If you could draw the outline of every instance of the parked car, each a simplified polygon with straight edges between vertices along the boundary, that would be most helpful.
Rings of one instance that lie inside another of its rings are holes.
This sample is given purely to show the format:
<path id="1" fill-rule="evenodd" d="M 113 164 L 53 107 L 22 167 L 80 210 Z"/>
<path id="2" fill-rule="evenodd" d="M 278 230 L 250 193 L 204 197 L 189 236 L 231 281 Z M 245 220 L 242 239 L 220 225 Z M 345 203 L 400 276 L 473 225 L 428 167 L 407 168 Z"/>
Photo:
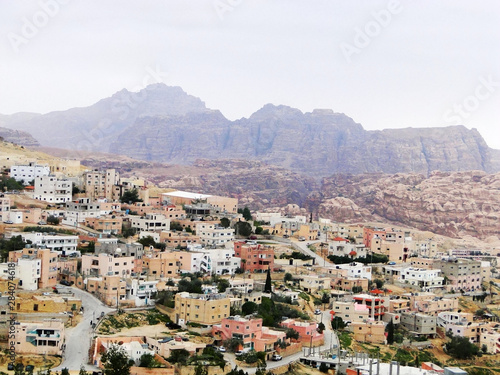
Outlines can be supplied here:
<path id="1" fill-rule="evenodd" d="M 320 309 L 316 309 L 314 312 L 315 315 L 320 315 L 321 314 L 321 310 Z"/>
<path id="2" fill-rule="evenodd" d="M 71 286 L 71 283 L 69 281 L 65 280 L 61 280 L 60 283 L 61 285 L 70 286 Z"/>
<path id="3" fill-rule="evenodd" d="M 32 372 L 34 370 L 34 366 L 32 365 L 27 365 L 26 364 L 25 371 L 30 371 Z"/>
<path id="4" fill-rule="evenodd" d="M 219 346 L 218 349 L 218 351 L 222 352 L 226 352 L 226 348 L 223 346 Z"/>
<path id="5" fill-rule="evenodd" d="M 245 353 L 241 350 L 239 350 L 235 352 L 235 356 L 240 356 L 244 354 Z"/>
<path id="6" fill-rule="evenodd" d="M 9 220 L 3 222 L 6 224 L 13 224 L 13 221 Z"/>
<path id="7" fill-rule="evenodd" d="M 273 354 L 271 358 L 272 361 L 278 361 L 282 360 L 282 356 L 278 354 Z"/>
<path id="8" fill-rule="evenodd" d="M 286 234 L 281 237 L 285 238 L 289 238 L 289 235 Z"/>
<path id="9" fill-rule="evenodd" d="M 9 363 L 7 367 L 7 370 L 12 371 L 16 368 L 14 367 L 13 363 Z"/>
<path id="10" fill-rule="evenodd" d="M 39 220 L 38 225 L 46 225 L 48 224 L 44 221 L 40 221 Z"/>
<path id="11" fill-rule="evenodd" d="M 303 236 L 301 236 L 297 239 L 300 241 L 304 241 L 307 239 Z"/>

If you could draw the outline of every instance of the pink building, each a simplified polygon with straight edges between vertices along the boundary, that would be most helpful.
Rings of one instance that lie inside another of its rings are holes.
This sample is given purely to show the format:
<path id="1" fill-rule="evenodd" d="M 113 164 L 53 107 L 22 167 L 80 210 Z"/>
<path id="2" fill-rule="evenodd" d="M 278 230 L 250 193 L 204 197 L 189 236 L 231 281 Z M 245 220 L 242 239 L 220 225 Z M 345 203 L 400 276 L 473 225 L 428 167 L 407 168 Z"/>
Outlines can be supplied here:
<path id="1" fill-rule="evenodd" d="M 86 275 L 95 276 L 107 276 L 116 275 L 124 277 L 129 276 L 136 268 L 136 260 L 134 256 L 128 256 L 122 257 L 115 255 L 102 253 L 98 254 L 94 254 L 90 255 L 86 254 L 82 256 L 82 273 Z M 141 261 L 141 268 L 142 266 L 142 259 Z"/>
<path id="2" fill-rule="evenodd" d="M 286 337 L 286 333 L 282 331 L 278 331 L 262 326 L 262 318 L 254 319 L 248 319 L 237 316 L 223 319 L 220 325 L 214 325 L 212 331 L 213 334 L 216 339 L 224 341 L 233 338 L 241 339 L 243 342 L 243 349 L 252 349 L 258 351 L 266 351 L 268 352 L 274 350 L 274 345 L 278 340 L 285 341 Z"/>
<path id="3" fill-rule="evenodd" d="M 280 326 L 293 329 L 299 333 L 299 341 L 304 345 L 311 345 L 311 341 L 313 346 L 319 346 L 324 344 L 324 334 L 317 331 L 319 325 L 315 322 L 311 322 L 301 321 L 293 319 L 287 319 L 282 322 Z"/>

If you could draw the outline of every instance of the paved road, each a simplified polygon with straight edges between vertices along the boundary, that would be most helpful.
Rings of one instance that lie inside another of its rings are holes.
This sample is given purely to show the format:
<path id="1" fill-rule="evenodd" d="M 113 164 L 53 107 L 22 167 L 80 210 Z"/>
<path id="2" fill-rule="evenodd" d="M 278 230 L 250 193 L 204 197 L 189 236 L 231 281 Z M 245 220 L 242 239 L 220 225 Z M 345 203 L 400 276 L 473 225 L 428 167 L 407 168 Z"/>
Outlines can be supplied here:
<path id="1" fill-rule="evenodd" d="M 326 260 L 322 257 L 309 249 L 307 246 L 313 244 L 318 244 L 322 242 L 320 241 L 292 241 L 292 244 L 298 248 L 301 252 L 314 258 L 315 258 L 315 263 L 316 265 L 325 266 L 334 266 L 334 264 L 327 260 Z"/>
<path id="2" fill-rule="evenodd" d="M 82 305 L 84 308 L 84 313 L 82 319 L 78 325 L 66 330 L 66 349 L 63 355 L 63 361 L 60 366 L 51 370 L 61 370 L 64 368 L 71 370 L 79 370 L 82 363 L 88 371 L 93 370 L 97 370 L 96 366 L 88 365 L 88 354 L 92 337 L 92 330 L 90 322 L 95 320 L 103 311 L 105 314 L 115 310 L 106 306 L 91 294 L 74 287 L 66 287 L 58 284 L 58 289 L 63 290 L 69 290 L 82 300 Z"/>

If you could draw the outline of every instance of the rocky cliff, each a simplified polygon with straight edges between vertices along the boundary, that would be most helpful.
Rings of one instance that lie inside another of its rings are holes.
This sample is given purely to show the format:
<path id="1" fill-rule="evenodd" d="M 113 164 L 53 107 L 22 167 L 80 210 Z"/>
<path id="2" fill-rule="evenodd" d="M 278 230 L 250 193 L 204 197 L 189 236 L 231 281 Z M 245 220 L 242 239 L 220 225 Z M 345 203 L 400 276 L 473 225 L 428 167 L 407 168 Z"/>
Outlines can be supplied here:
<path id="1" fill-rule="evenodd" d="M 23 131 L 10 129 L 6 128 L 0 127 L 0 138 L 8 142 L 14 143 L 18 145 L 30 147 L 38 146 L 39 145 L 38 141 L 34 138 L 28 133 Z"/>
<path id="2" fill-rule="evenodd" d="M 467 172 L 432 172 L 429 177 L 419 174 L 403 174 L 385 175 L 377 174 L 356 176 L 350 175 L 337 175 L 323 180 L 320 192 L 314 193 L 309 197 L 308 204 L 317 207 L 319 215 L 341 221 L 362 221 L 379 220 L 392 222 L 453 237 L 470 235 L 481 238 L 492 236 L 500 237 L 500 174 L 487 174 L 482 171 L 469 171 Z"/>
<path id="3" fill-rule="evenodd" d="M 462 126 L 453 126 L 444 128 L 390 129 L 379 131 L 367 131 L 348 116 L 325 109 L 304 113 L 299 110 L 285 106 L 266 105 L 248 118 L 230 122 L 217 110 L 208 109 L 201 100 L 187 94 L 180 88 L 156 83 L 135 94 L 124 90 L 85 108 L 75 108 L 43 115 L 31 114 L 20 121 L 18 115 L 2 116 L 0 125 L 30 132 L 44 146 L 69 148 L 116 153 L 147 161 L 189 164 L 200 158 L 213 160 L 240 159 L 261 161 L 315 177 L 324 177 L 334 173 L 413 172 L 427 175 L 434 170 L 451 171 L 482 170 L 488 172 L 500 171 L 500 157 L 498 152 L 489 148 L 475 129 L 469 130 Z"/>

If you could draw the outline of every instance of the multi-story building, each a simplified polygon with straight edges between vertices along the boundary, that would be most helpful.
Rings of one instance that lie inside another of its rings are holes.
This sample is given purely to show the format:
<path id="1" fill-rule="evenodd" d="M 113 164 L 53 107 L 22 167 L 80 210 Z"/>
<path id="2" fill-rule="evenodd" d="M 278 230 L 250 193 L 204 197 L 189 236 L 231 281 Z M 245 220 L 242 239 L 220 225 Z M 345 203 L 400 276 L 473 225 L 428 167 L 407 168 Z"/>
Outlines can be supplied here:
<path id="1" fill-rule="evenodd" d="M 448 333 L 450 333 L 455 336 L 467 337 L 471 343 L 479 343 L 482 326 L 486 326 L 484 322 L 473 322 L 473 313 L 453 312 L 443 312 L 438 314 L 437 319 L 437 325 L 443 328 Z"/>
<path id="2" fill-rule="evenodd" d="M 127 283 L 121 276 L 113 275 L 114 276 L 92 277 L 85 279 L 86 283 L 86 290 L 93 294 L 103 302 L 109 306 L 120 306 L 120 301 L 126 300 L 127 290 Z"/>
<path id="3" fill-rule="evenodd" d="M 38 247 L 45 247 L 53 251 L 58 253 L 59 255 L 68 256 L 74 253 L 77 253 L 78 236 L 74 235 L 51 235 L 46 233 L 32 232 L 22 232 L 21 235 L 24 241 L 31 241 L 32 245 L 36 245 Z"/>
<path id="4" fill-rule="evenodd" d="M 234 249 L 228 248 L 223 248 L 221 249 L 206 249 L 202 250 L 203 256 L 200 262 L 200 270 L 207 273 L 220 275 L 229 274 L 233 275 L 236 271 L 241 265 L 241 258 L 235 257 L 235 253 Z"/>
<path id="5" fill-rule="evenodd" d="M 66 213 L 62 223 L 66 225 L 74 226 L 78 226 L 79 224 L 84 223 L 87 218 L 93 218 L 101 216 L 100 206 L 97 202 L 93 202 L 88 198 L 80 198 L 75 202 L 68 202 L 66 205 Z"/>
<path id="6" fill-rule="evenodd" d="M 224 341 L 231 339 L 238 339 L 242 341 L 242 349 L 245 350 L 266 351 L 270 351 L 274 349 L 274 344 L 280 340 L 285 342 L 286 338 L 286 333 L 282 331 L 276 331 L 262 325 L 262 318 L 253 318 L 249 319 L 238 316 L 232 317 L 224 318 L 221 323 L 213 326 L 212 331 L 213 335 L 217 340 Z"/>
<path id="7" fill-rule="evenodd" d="M 244 270 L 251 273 L 256 272 L 263 272 L 269 269 L 274 270 L 274 248 L 269 246 L 261 245 L 250 245 L 240 241 L 234 243 L 234 253 L 236 257 L 241 259 L 241 266 Z"/>
<path id="8" fill-rule="evenodd" d="M 334 314 L 334 317 L 339 317 L 345 322 L 362 322 L 371 319 L 371 312 L 369 308 L 365 305 L 356 303 L 350 299 L 345 300 L 341 300 L 333 301 L 332 306 L 332 310 Z"/>
<path id="9" fill-rule="evenodd" d="M 408 267 L 403 269 L 399 278 L 399 282 L 419 287 L 422 291 L 428 291 L 435 288 L 442 288 L 444 278 L 440 275 L 442 270 L 436 269 L 427 269 Z"/>
<path id="10" fill-rule="evenodd" d="M 121 234 L 122 228 L 123 219 L 120 217 L 113 215 L 114 216 L 103 217 L 105 216 L 97 217 L 85 218 L 85 225 L 95 230 L 104 234 Z"/>
<path id="11" fill-rule="evenodd" d="M 65 331 L 63 321 L 56 319 L 47 319 L 41 322 L 22 322 L 16 325 L 15 324 L 16 345 L 16 353 L 21 354 L 56 355 L 61 355 L 65 339 Z"/>
<path id="12" fill-rule="evenodd" d="M 411 312 L 402 312 L 400 324 L 414 335 L 421 336 L 435 337 L 436 333 L 436 327 L 437 321 L 436 317 L 424 314 Z"/>
<path id="13" fill-rule="evenodd" d="M 123 277 L 128 277 L 134 272 L 135 266 L 135 256 L 121 256 L 114 254 L 98 253 L 100 254 L 84 254 L 82 257 L 82 274 L 90 276 L 108 276 L 115 275 Z"/>
<path id="14" fill-rule="evenodd" d="M 158 279 L 159 278 L 171 278 L 175 277 L 179 274 L 180 268 L 180 263 L 178 259 L 180 252 L 160 252 L 155 254 L 149 254 L 143 257 L 143 269 L 147 271 L 148 278 Z M 189 272 L 196 272 L 200 270 L 198 269 L 195 271 L 190 269 Z"/>
<path id="15" fill-rule="evenodd" d="M 335 277 L 352 278 L 358 278 L 370 280 L 372 279 L 372 266 L 361 263 L 352 262 L 347 264 L 337 264 L 333 266 L 325 267 L 321 268 L 322 272 L 324 272 Z"/>
<path id="16" fill-rule="evenodd" d="M 201 243 L 207 246 L 213 247 L 222 246 L 232 241 L 236 238 L 234 237 L 235 231 L 233 228 L 225 228 L 215 223 L 211 222 L 201 222 L 196 224 L 196 233 L 200 238 Z"/>
<path id="17" fill-rule="evenodd" d="M 72 182 L 66 179 L 59 180 L 58 178 L 53 175 L 49 175 L 47 176 L 40 176 L 35 178 L 34 195 L 34 199 L 58 204 L 59 203 L 63 203 L 70 202 L 72 198 Z"/>
<path id="18" fill-rule="evenodd" d="M 387 256 L 390 261 L 393 261 L 398 263 L 402 262 L 406 262 L 410 255 L 411 255 L 408 247 L 405 243 L 397 242 L 387 241 L 381 238 L 375 237 L 370 240 L 371 246 L 370 250 L 374 253 L 383 255 Z"/>
<path id="19" fill-rule="evenodd" d="M 378 321 L 382 320 L 383 317 L 389 306 L 389 298 L 383 298 L 379 296 L 375 295 L 363 294 L 355 294 L 352 298 L 356 304 L 365 305 L 369 310 L 369 315 L 372 320 Z"/>
<path id="20" fill-rule="evenodd" d="M 483 348 L 484 345 L 487 349 L 487 353 L 492 354 L 496 354 L 500 353 L 500 333 L 497 329 L 491 328 L 485 328 L 480 334 L 480 343 Z"/>
<path id="21" fill-rule="evenodd" d="M 306 321 L 302 321 L 294 319 L 287 319 L 283 321 L 279 324 L 283 327 L 290 329 L 293 329 L 299 333 L 299 341 L 304 345 L 309 345 L 312 343 L 313 346 L 318 346 L 323 345 L 324 341 L 324 334 L 318 332 L 318 323 L 314 322 Z"/>
<path id="22" fill-rule="evenodd" d="M 185 292 L 175 294 L 175 308 L 174 312 L 175 316 L 175 321 L 179 324 L 183 325 L 189 322 L 191 322 L 210 326 L 216 324 L 220 324 L 224 318 L 228 318 L 230 315 L 230 300 L 225 294 L 210 294 L 204 295 L 196 294 L 192 294 Z"/>
<path id="23" fill-rule="evenodd" d="M 354 340 L 358 342 L 363 342 L 377 344 L 386 344 L 385 327 L 385 323 L 380 321 L 353 321 L 350 326 L 352 331 L 354 335 Z"/>
<path id="24" fill-rule="evenodd" d="M 130 216 L 131 226 L 139 231 L 149 231 L 153 232 L 158 231 L 166 231 L 170 229 L 170 219 L 168 219 L 162 214 L 154 214 L 150 213 L 145 215 L 145 217 L 141 217 L 134 215 Z"/>
<path id="25" fill-rule="evenodd" d="M 57 265 L 58 253 L 49 249 L 43 249 L 31 247 L 16 251 L 11 251 L 9 254 L 9 262 L 17 262 L 20 270 L 19 275 L 20 285 L 26 274 L 26 280 L 29 280 L 30 285 L 32 285 L 39 268 L 40 271 L 38 281 L 38 288 L 47 288 L 55 286 L 57 282 L 57 276 L 58 272 Z M 38 267 L 38 262 L 33 262 L 33 260 L 40 260 L 40 263 Z M 22 270 L 26 267 L 24 271 Z"/>
<path id="26" fill-rule="evenodd" d="M 21 182 L 26 185 L 35 179 L 36 177 L 47 176 L 50 174 L 50 167 L 46 165 L 38 165 L 31 161 L 28 165 L 15 165 L 11 166 L 10 171 L 10 177 L 15 179 L 16 181 Z"/>
<path id="27" fill-rule="evenodd" d="M 482 279 L 481 268 L 481 262 L 472 260 L 464 259 L 449 258 L 446 260 L 438 260 L 434 262 L 434 267 L 440 269 L 447 280 L 445 284 L 446 289 L 452 291 L 458 291 L 462 290 L 467 291 L 472 291 L 481 290 Z"/>
<path id="28" fill-rule="evenodd" d="M 41 259 L 37 258 L 34 256 L 25 256 L 17 259 L 17 269 L 16 276 L 19 280 L 18 286 L 22 289 L 32 291 L 38 289 L 39 282 L 41 274 Z"/>
<path id="29" fill-rule="evenodd" d="M 458 309 L 459 303 L 458 298 L 446 298 L 437 296 L 433 293 L 427 292 L 420 292 L 418 293 L 407 293 L 402 295 L 401 298 L 408 300 L 411 311 L 423 313 L 435 316 L 441 312 L 452 311 Z"/>
<path id="30" fill-rule="evenodd" d="M 0 194 L 0 221 L 2 222 L 7 221 L 9 220 L 10 204 L 10 199 L 3 194 Z"/>
<path id="31" fill-rule="evenodd" d="M 156 242 L 161 242 L 166 243 L 167 247 L 176 248 L 180 247 L 183 248 L 187 248 L 191 245 L 200 244 L 200 240 L 199 236 L 193 234 L 188 232 L 180 231 L 162 231 L 160 234 L 160 239 Z"/>
<path id="32" fill-rule="evenodd" d="M 102 171 L 94 170 L 94 171 L 85 173 L 84 180 L 86 195 L 93 200 L 100 198 L 104 198 L 109 200 L 113 200 L 113 186 L 119 183 L 119 173 L 114 169 L 107 169 L 106 171 Z"/>
<path id="33" fill-rule="evenodd" d="M 132 278 L 126 280 L 127 286 L 126 290 L 127 292 L 127 300 L 133 300 L 136 307 L 143 306 L 151 305 L 155 302 L 151 299 L 152 295 L 154 297 L 158 290 L 157 289 L 158 280 L 153 280 L 149 281 Z"/>
<path id="34" fill-rule="evenodd" d="M 325 290 L 329 290 L 331 287 L 331 278 L 327 276 L 323 275 L 312 274 L 310 275 L 300 275 L 299 277 L 300 283 L 300 287 L 305 291 L 309 293 L 314 293 Z"/>

